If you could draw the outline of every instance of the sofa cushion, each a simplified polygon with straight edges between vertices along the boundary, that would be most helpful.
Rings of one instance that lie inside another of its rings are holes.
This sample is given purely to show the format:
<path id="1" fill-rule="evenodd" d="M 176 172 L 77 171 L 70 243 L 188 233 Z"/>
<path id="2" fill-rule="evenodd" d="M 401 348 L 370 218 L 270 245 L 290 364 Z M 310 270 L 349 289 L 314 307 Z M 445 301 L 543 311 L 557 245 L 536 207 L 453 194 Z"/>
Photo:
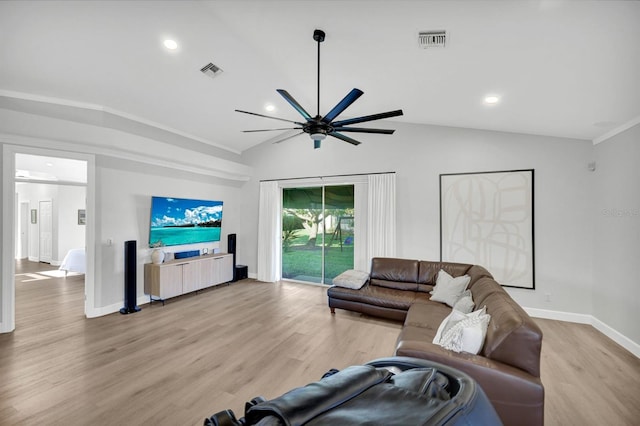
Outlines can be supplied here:
<path id="1" fill-rule="evenodd" d="M 490 295 L 496 293 L 506 293 L 504 289 L 494 280 L 491 278 L 485 278 L 483 277 L 474 283 L 470 284 L 469 288 L 472 294 L 473 301 L 475 302 L 476 306 L 483 306 L 486 298 Z"/>
<path id="2" fill-rule="evenodd" d="M 467 274 L 472 265 L 468 264 L 443 262 L 420 261 L 419 264 L 419 269 L 417 281 L 420 284 L 431 286 L 435 286 L 440 269 L 443 270 L 453 277 L 461 276 Z"/>
<path id="3" fill-rule="evenodd" d="M 469 275 L 471 278 L 470 287 L 481 278 L 488 278 L 493 279 L 493 277 L 484 267 L 477 265 L 472 265 L 469 269 L 465 274 Z"/>
<path id="4" fill-rule="evenodd" d="M 441 305 L 439 302 L 431 302 L 430 297 L 432 296 L 428 293 L 424 293 L 424 292 L 419 291 L 415 293 L 415 298 L 414 303 L 431 303 Z"/>
<path id="5" fill-rule="evenodd" d="M 542 333 L 539 327 L 513 299 L 505 292 L 497 292 L 488 295 L 482 303 L 492 318 L 488 326 L 485 342 L 481 352 L 483 356 L 517 367 L 537 377 L 540 377 L 540 354 L 542 339 Z"/>
<path id="6" fill-rule="evenodd" d="M 405 327 L 418 327 L 433 330 L 433 332 L 428 340 L 431 341 L 435 335 L 438 326 L 447 315 L 449 315 L 451 311 L 447 306 L 437 302 L 423 301 L 414 302 L 409 309 L 404 323 Z"/>
<path id="7" fill-rule="evenodd" d="M 330 298 L 345 300 L 373 305 L 376 306 L 395 309 L 408 310 L 415 298 L 415 292 L 409 291 L 405 291 L 399 292 L 391 288 L 369 285 L 357 290 L 334 286 L 329 288 L 327 293 Z"/>
<path id="8" fill-rule="evenodd" d="M 373 258 L 372 263 L 370 277 L 370 285 L 384 287 L 401 290 L 417 291 L 418 265 L 418 261 L 416 260 L 389 258 Z"/>

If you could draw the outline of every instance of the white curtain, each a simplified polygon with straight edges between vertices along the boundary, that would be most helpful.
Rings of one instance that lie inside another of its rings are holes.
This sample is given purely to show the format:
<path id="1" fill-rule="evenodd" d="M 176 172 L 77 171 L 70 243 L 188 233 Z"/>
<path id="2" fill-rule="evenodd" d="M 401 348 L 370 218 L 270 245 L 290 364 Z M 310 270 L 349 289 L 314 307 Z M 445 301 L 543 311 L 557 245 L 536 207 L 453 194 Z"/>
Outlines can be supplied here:
<path id="1" fill-rule="evenodd" d="M 270 282 L 278 281 L 281 277 L 281 216 L 280 212 L 281 204 L 281 191 L 277 181 L 260 182 L 259 217 L 258 230 L 258 248 L 257 271 L 257 278 L 259 281 Z"/>
<path id="2" fill-rule="evenodd" d="M 368 175 L 368 201 L 367 240 L 367 254 L 369 265 L 371 259 L 375 257 L 396 257 L 396 184 L 395 173 Z"/>
<path id="3" fill-rule="evenodd" d="M 354 233 L 354 270 L 370 271 L 370 261 L 368 257 L 367 233 L 368 207 L 368 182 L 354 183 L 354 210 L 355 214 Z"/>
<path id="4" fill-rule="evenodd" d="M 257 279 L 266 282 L 273 282 L 281 280 L 281 187 L 298 187 L 312 183 L 320 185 L 327 184 L 354 184 L 355 221 L 354 238 L 354 269 L 368 271 L 372 257 L 396 257 L 396 185 L 395 172 L 357 177 L 334 179 L 329 178 L 315 179 L 320 182 L 304 182 L 297 180 L 293 182 L 281 181 L 261 182 L 260 186 L 257 271 Z"/>

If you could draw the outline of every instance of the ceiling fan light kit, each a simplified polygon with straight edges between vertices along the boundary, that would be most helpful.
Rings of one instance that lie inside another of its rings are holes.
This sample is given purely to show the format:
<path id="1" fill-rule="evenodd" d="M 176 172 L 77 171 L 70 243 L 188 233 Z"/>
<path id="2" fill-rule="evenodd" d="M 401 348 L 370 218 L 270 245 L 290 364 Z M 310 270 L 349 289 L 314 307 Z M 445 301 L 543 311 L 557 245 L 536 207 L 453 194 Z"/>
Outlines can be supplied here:
<path id="1" fill-rule="evenodd" d="M 306 120 L 303 122 L 284 119 L 237 109 L 234 111 L 246 114 L 288 122 L 296 125 L 296 127 L 273 129 L 247 130 L 243 132 L 257 132 L 281 130 L 302 130 L 294 135 L 288 135 L 272 143 L 279 143 L 304 133 L 307 133 L 314 142 L 314 149 L 320 148 L 322 142 L 328 135 L 356 146 L 361 142 L 341 133 L 346 132 L 384 134 L 393 134 L 395 130 L 354 127 L 344 127 L 349 125 L 404 115 L 401 109 L 397 110 L 338 121 L 333 121 L 364 93 L 355 87 L 332 109 L 323 117 L 320 113 L 320 45 L 325 39 L 326 35 L 324 31 L 316 29 L 313 34 L 313 38 L 317 43 L 317 55 L 318 59 L 317 76 L 317 114 L 312 116 L 285 90 L 277 88 L 277 92 Z"/>

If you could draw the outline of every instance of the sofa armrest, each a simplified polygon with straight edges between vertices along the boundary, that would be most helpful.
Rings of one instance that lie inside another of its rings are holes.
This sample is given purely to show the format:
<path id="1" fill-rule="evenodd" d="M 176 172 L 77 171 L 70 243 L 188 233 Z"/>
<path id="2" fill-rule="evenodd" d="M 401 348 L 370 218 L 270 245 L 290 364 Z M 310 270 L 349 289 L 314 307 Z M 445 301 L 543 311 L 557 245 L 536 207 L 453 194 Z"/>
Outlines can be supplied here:
<path id="1" fill-rule="evenodd" d="M 490 399 L 505 424 L 512 424 L 511 420 L 517 418 L 527 418 L 527 424 L 543 425 L 544 403 L 544 388 L 539 378 L 519 369 L 500 362 L 482 356 L 465 353 L 456 353 L 429 342 L 399 340 L 395 355 L 425 359 L 450 366 L 466 373 L 477 381 Z"/>

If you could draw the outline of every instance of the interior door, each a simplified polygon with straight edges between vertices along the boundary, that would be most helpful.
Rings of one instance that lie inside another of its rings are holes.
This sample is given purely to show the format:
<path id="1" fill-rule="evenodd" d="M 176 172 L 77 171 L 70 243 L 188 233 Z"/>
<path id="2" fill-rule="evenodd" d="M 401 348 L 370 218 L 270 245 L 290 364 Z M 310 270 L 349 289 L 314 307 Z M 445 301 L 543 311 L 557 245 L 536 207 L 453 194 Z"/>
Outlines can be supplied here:
<path id="1" fill-rule="evenodd" d="M 51 263 L 52 259 L 52 249 L 53 245 L 52 236 L 53 232 L 52 219 L 52 201 L 39 201 L 39 218 L 40 222 L 39 231 L 39 262 Z"/>
<path id="2" fill-rule="evenodd" d="M 30 219 L 29 206 L 29 202 L 20 202 L 19 225 L 19 231 L 18 242 L 19 246 L 17 251 L 18 255 L 18 259 L 24 259 L 28 257 L 28 228 Z"/>

